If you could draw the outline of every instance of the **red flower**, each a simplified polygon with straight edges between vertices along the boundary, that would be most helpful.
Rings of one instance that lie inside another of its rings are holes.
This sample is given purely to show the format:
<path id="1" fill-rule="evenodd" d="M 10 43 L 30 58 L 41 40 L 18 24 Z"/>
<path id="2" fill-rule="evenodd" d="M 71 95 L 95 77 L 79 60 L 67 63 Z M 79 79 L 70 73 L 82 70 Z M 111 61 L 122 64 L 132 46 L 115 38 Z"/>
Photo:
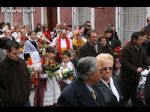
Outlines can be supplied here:
<path id="1" fill-rule="evenodd" d="M 114 50 L 114 51 L 116 55 L 120 55 L 121 49 L 121 47 L 116 47 Z"/>

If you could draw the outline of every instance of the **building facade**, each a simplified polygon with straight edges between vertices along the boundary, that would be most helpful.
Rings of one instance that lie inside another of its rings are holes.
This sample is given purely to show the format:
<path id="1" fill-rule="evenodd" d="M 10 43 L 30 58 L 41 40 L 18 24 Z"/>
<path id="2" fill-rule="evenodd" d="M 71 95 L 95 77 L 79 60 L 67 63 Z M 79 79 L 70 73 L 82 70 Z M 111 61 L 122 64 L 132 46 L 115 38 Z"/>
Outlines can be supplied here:
<path id="1" fill-rule="evenodd" d="M 3 21 L 11 23 L 12 26 L 14 23 L 18 23 L 20 25 L 26 25 L 26 24 L 30 25 L 32 29 L 34 29 L 38 23 L 44 24 L 48 25 L 51 31 L 52 31 L 56 24 L 57 23 L 64 23 L 71 24 L 73 27 L 76 26 L 84 24 L 87 21 L 91 21 L 91 24 L 93 28 L 97 30 L 98 33 L 103 33 L 106 27 L 110 24 L 114 24 L 118 33 L 119 37 L 123 43 L 130 39 L 131 34 L 132 32 L 140 30 L 146 23 L 146 19 L 150 14 L 150 7 L 1 7 L 0 16 L 0 22 L 4 22 Z"/>

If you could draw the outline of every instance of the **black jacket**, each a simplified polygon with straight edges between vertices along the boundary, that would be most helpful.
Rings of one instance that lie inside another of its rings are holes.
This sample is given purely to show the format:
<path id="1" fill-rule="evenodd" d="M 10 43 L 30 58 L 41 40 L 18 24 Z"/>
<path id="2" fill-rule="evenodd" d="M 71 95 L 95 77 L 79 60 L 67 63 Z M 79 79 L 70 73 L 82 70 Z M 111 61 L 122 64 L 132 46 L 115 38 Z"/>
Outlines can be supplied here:
<path id="1" fill-rule="evenodd" d="M 106 106 L 124 106 L 125 102 L 124 104 L 124 101 L 121 90 L 121 86 L 119 78 L 117 76 L 113 76 L 113 81 L 115 86 L 119 93 L 120 97 L 120 101 L 118 102 L 116 97 L 110 89 L 100 80 L 99 87 L 102 93 L 104 100 Z"/>
<path id="2" fill-rule="evenodd" d="M 82 106 L 89 107 L 104 106 L 104 104 L 101 92 L 99 88 L 98 89 L 98 85 L 96 88 L 97 94 L 97 102 L 94 100 L 90 94 L 90 92 L 84 83 L 79 79 L 76 79 L 64 89 L 59 98 L 57 104 L 59 106 L 76 106 L 74 107 Z"/>
<path id="3" fill-rule="evenodd" d="M 1 62 L 0 63 L 0 97 L 3 101 L 4 105 L 11 106 L 19 106 L 24 104 L 29 100 L 30 90 L 31 85 L 30 84 L 30 79 L 29 75 L 30 75 L 27 68 L 26 64 L 24 60 L 20 59 L 18 61 L 14 61 L 7 57 Z"/>
<path id="4" fill-rule="evenodd" d="M 95 49 L 89 42 L 88 40 L 79 50 L 79 58 L 90 56 L 96 57 L 96 56 L 102 52 L 102 45 L 98 42 L 97 41 L 98 49 L 98 54 Z"/>
<path id="5" fill-rule="evenodd" d="M 144 98 L 146 106 L 150 106 L 150 72 L 147 77 L 147 78 L 144 89 Z"/>

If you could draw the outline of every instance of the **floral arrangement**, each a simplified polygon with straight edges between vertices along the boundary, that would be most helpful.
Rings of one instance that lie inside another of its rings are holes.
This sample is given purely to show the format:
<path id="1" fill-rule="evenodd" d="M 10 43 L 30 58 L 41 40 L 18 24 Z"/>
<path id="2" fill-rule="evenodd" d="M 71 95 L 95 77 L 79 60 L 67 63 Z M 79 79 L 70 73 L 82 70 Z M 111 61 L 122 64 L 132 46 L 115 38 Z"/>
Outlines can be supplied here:
<path id="1" fill-rule="evenodd" d="M 72 72 L 74 71 L 69 69 L 69 68 L 61 68 L 61 72 L 63 77 L 61 78 L 63 79 L 67 79 L 71 77 L 73 77 L 74 72 Z"/>
<path id="2" fill-rule="evenodd" d="M 46 59 L 45 62 L 44 66 L 46 66 L 44 68 L 46 73 L 47 73 L 49 77 L 55 77 L 56 73 L 55 75 L 55 72 L 60 69 L 60 64 L 53 60 L 50 60 Z"/>
<path id="3" fill-rule="evenodd" d="M 45 55 L 46 51 L 46 49 L 45 49 L 48 45 L 49 44 L 51 43 L 47 41 L 49 40 L 46 39 L 46 37 L 43 37 L 37 41 L 39 41 L 40 50 L 42 55 Z"/>
<path id="4" fill-rule="evenodd" d="M 120 48 L 119 46 L 114 49 L 114 54 L 115 58 L 118 58 L 120 56 L 121 50 L 121 46 Z"/>

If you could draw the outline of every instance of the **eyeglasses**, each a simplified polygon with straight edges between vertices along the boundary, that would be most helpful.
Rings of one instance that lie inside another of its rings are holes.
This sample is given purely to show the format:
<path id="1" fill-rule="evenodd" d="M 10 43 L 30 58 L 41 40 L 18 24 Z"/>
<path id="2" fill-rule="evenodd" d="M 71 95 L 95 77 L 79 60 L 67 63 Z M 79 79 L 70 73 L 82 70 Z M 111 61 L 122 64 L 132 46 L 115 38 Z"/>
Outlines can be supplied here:
<path id="1" fill-rule="evenodd" d="M 102 69 L 103 71 L 107 71 L 109 68 L 109 71 L 112 71 L 113 67 L 103 67 Z"/>

